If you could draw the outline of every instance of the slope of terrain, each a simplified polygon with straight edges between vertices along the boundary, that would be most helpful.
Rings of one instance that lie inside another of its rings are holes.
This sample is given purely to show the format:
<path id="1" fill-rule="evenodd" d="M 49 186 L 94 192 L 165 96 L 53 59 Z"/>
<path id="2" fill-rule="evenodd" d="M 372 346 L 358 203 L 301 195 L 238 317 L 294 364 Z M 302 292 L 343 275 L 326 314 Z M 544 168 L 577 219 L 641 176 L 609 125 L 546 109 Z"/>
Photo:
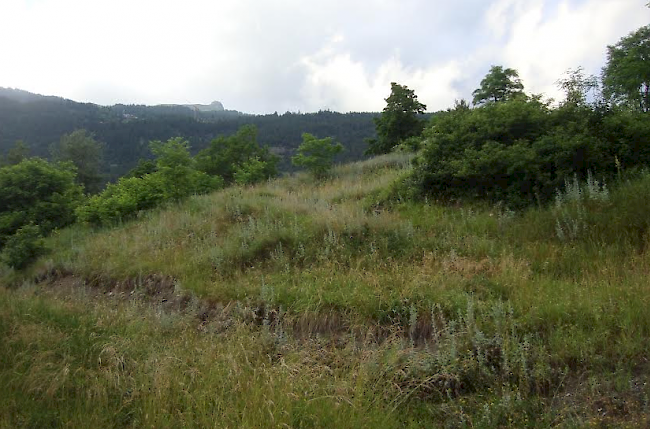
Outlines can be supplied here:
<path id="1" fill-rule="evenodd" d="M 59 231 L 48 241 L 53 251 L 38 262 L 29 276 L 3 271 L 0 305 L 0 426 L 7 427 L 591 427 L 647 427 L 650 409 L 648 375 L 650 321 L 647 247 L 650 203 L 650 176 L 646 172 L 610 185 L 610 192 L 575 183 L 559 194 L 555 206 L 514 213 L 500 206 L 401 201 L 393 185 L 411 168 L 408 156 L 394 154 L 336 168 L 330 179 L 318 183 L 303 174 L 248 188 L 236 187 L 143 214 L 135 221 L 98 232 L 79 226 Z"/>

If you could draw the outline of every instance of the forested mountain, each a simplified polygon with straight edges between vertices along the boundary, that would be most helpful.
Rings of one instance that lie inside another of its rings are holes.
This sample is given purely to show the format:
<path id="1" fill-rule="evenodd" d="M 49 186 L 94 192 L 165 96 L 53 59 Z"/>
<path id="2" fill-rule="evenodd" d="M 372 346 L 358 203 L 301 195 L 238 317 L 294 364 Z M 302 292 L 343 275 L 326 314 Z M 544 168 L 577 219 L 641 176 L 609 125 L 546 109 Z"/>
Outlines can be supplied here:
<path id="1" fill-rule="evenodd" d="M 58 97 L 36 95 L 23 90 L 0 88 L 0 154 L 4 154 L 19 140 L 24 141 L 31 150 L 31 155 L 49 157 L 49 145 L 58 142 L 62 135 L 83 128 L 94 134 L 96 139 L 105 144 L 104 159 L 104 172 L 110 180 L 119 177 L 135 166 L 140 158 L 150 158 L 149 145 L 150 140 L 167 140 L 172 137 L 181 136 L 190 141 L 192 152 L 196 153 L 207 146 L 216 136 L 233 134 L 244 124 L 254 124 L 258 127 L 260 144 L 271 146 L 272 151 L 281 156 L 280 169 L 285 171 L 291 168 L 290 157 L 301 142 L 302 133 L 307 132 L 319 137 L 330 136 L 344 145 L 346 150 L 338 156 L 338 161 L 360 160 L 367 146 L 364 140 L 375 136 L 374 113 L 350 113 L 344 114 L 328 111 L 321 111 L 317 113 L 292 113 L 260 115 L 250 115 L 231 110 L 206 110 L 193 105 L 161 105 L 157 106 L 127 105 L 101 106 L 89 103 L 80 103 Z"/>

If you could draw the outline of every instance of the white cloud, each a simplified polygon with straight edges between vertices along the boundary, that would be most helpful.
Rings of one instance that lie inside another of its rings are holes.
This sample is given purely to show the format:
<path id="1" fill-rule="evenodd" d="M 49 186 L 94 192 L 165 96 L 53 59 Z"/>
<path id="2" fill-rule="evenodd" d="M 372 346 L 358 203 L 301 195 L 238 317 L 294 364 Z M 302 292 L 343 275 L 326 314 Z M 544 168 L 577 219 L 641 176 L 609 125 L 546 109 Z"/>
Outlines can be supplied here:
<path id="1" fill-rule="evenodd" d="M 575 5 L 565 0 L 556 3 L 539 1 L 505 0 L 498 3 L 502 10 L 507 10 L 511 13 L 509 31 L 506 43 L 500 55 L 503 64 L 518 70 L 528 92 L 533 93 L 544 93 L 547 97 L 561 98 L 562 96 L 555 83 L 567 70 L 583 66 L 587 73 L 600 75 L 600 68 L 605 64 L 606 46 L 614 43 L 629 32 L 647 23 L 648 16 L 636 0 L 594 0 Z M 508 21 L 503 14 L 499 14 L 498 22 Z M 506 3 L 510 8 L 503 8 Z"/>
<path id="2" fill-rule="evenodd" d="M 649 10 L 634 0 L 459 0 L 452 2 L 437 0 L 333 0 L 325 3 L 295 0 L 116 0 L 109 2 L 85 0 L 0 0 L 0 85 L 98 103 L 208 103 L 217 98 L 227 107 L 255 113 L 292 110 L 311 111 L 326 108 L 337 110 L 381 110 L 393 80 L 411 87 L 430 110 L 449 108 L 456 98 L 469 98 L 492 63 L 517 68 L 529 92 L 554 92 L 554 83 L 566 69 L 584 66 L 588 72 L 597 73 L 604 62 L 605 47 L 648 21 Z"/>
<path id="3" fill-rule="evenodd" d="M 397 82 L 414 90 L 420 101 L 426 104 L 429 110 L 439 110 L 451 105 L 459 95 L 453 87 L 453 82 L 461 76 L 461 70 L 455 61 L 423 68 L 406 67 L 397 56 L 388 57 L 374 72 L 360 61 L 354 60 L 349 52 L 339 51 L 337 45 L 344 39 L 340 36 L 336 36 L 331 43 L 315 54 L 301 58 L 301 64 L 307 71 L 302 93 L 308 109 L 327 108 L 340 111 L 381 111 L 385 105 L 384 99 L 390 95 L 390 82 Z"/>

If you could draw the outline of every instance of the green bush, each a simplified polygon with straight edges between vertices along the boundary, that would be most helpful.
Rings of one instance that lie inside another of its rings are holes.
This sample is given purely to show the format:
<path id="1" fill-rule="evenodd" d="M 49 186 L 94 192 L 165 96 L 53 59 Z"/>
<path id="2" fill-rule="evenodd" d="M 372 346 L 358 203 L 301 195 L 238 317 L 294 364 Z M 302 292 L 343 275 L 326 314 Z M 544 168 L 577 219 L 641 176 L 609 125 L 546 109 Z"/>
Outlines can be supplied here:
<path id="1" fill-rule="evenodd" d="M 580 180 L 586 179 L 590 170 L 596 177 L 608 180 L 619 173 L 621 163 L 626 167 L 650 165 L 650 151 L 647 144 L 650 139 L 650 126 L 642 113 L 613 110 L 597 106 L 566 104 L 554 110 L 535 98 L 518 97 L 509 101 L 488 104 L 476 109 L 457 108 L 435 116 L 423 135 L 422 150 L 411 179 L 414 195 L 451 199 L 468 197 L 484 199 L 495 203 L 501 201 L 514 208 L 551 201 L 557 190 L 564 187 L 565 179 L 577 175 Z"/>
<path id="2" fill-rule="evenodd" d="M 23 159 L 20 163 L 0 168 L 0 248 L 5 240 L 22 227 L 31 223 L 39 225 L 42 233 L 46 234 L 53 229 L 63 227 L 75 221 L 75 210 L 82 198 L 82 188 L 75 183 L 75 167 L 68 163 L 52 164 L 43 159 L 37 158 Z"/>
<path id="3" fill-rule="evenodd" d="M 234 179 L 237 184 L 244 185 L 250 185 L 261 182 L 268 179 L 268 167 L 267 162 L 260 160 L 259 157 L 255 157 L 248 160 L 241 165 L 236 167 L 234 175 Z"/>
<path id="4" fill-rule="evenodd" d="M 88 199 L 87 203 L 77 209 L 77 215 L 80 221 L 98 225 L 112 224 L 134 217 L 138 212 L 156 207 L 166 201 L 177 201 L 194 194 L 203 194 L 219 188 L 223 186 L 223 180 L 219 177 L 213 177 L 195 169 L 195 162 L 189 154 L 188 143 L 176 137 L 165 143 L 157 142 L 152 142 L 152 149 L 158 157 L 156 161 L 157 171 L 138 177 L 121 178 L 116 184 L 109 184 L 103 192 Z"/>
<path id="5" fill-rule="evenodd" d="M 7 265 L 15 269 L 20 270 L 25 268 L 37 258 L 46 252 L 46 248 L 41 233 L 40 229 L 37 225 L 30 224 L 22 227 L 17 230 L 14 235 L 8 238 L 0 256 L 3 262 Z"/>
<path id="6" fill-rule="evenodd" d="M 196 157 L 196 164 L 198 170 L 212 176 L 221 176 L 225 183 L 252 183 L 261 181 L 277 175 L 277 165 L 280 157 L 270 152 L 269 147 L 260 147 L 257 141 L 257 128 L 253 125 L 242 126 L 233 136 L 219 136 L 211 142 L 209 147 L 199 152 Z"/>
<path id="7" fill-rule="evenodd" d="M 298 154 L 292 158 L 292 163 L 297 166 L 304 167 L 313 175 L 318 178 L 325 176 L 332 166 L 335 155 L 344 150 L 343 146 L 339 143 L 334 143 L 331 137 L 319 139 L 307 132 L 302 135 L 303 140 L 302 144 L 298 147 Z"/>

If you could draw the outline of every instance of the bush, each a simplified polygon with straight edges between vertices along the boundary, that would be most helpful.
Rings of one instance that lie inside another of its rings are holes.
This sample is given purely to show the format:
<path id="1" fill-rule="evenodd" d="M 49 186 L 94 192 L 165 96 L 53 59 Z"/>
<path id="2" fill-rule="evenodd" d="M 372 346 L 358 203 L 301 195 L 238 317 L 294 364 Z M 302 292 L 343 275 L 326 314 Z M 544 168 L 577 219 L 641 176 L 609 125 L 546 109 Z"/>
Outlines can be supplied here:
<path id="1" fill-rule="evenodd" d="M 244 185 L 250 185 L 261 182 L 269 178 L 267 162 L 262 161 L 257 157 L 248 160 L 241 165 L 236 167 L 234 175 L 234 179 L 237 184 Z"/>
<path id="2" fill-rule="evenodd" d="M 41 233 L 40 229 L 37 225 L 30 224 L 22 227 L 16 231 L 14 235 L 8 238 L 0 256 L 3 262 L 7 265 L 15 269 L 20 270 L 25 268 L 36 259 L 47 251 Z"/>
<path id="3" fill-rule="evenodd" d="M 621 162 L 627 167 L 650 164 L 650 154 L 647 143 L 650 139 L 650 126 L 642 114 L 608 109 L 601 106 L 573 105 L 568 104 L 556 109 L 550 109 L 536 98 L 519 97 L 510 101 L 494 103 L 475 109 L 457 108 L 436 116 L 424 132 L 423 148 L 412 177 L 413 195 L 452 199 L 466 197 L 485 199 L 494 203 L 504 201 L 512 208 L 521 208 L 530 204 L 550 202 L 554 197 L 557 189 L 562 189 L 566 178 L 575 176 L 584 181 L 590 171 L 599 178 L 609 180 L 618 174 Z"/>
<path id="4" fill-rule="evenodd" d="M 75 221 L 75 209 L 82 199 L 82 188 L 75 183 L 75 168 L 68 163 L 52 164 L 43 159 L 37 158 L 24 159 L 18 164 L 0 168 L 0 249 L 8 237 L 12 236 L 17 230 L 26 225 L 33 224 L 39 225 L 41 232 L 45 234 L 54 229 L 63 227 Z"/>
<path id="5" fill-rule="evenodd" d="M 280 157 L 270 152 L 268 147 L 260 147 L 257 141 L 257 128 L 253 125 L 244 125 L 233 135 L 227 137 L 219 136 L 211 142 L 209 147 L 199 152 L 196 157 L 197 169 L 210 175 L 222 177 L 225 183 L 231 183 L 235 182 L 249 184 L 268 179 L 277 175 L 277 165 Z"/>
<path id="6" fill-rule="evenodd" d="M 140 211 L 156 207 L 166 201 L 178 201 L 190 195 L 207 193 L 223 186 L 223 180 L 219 177 L 212 177 L 195 169 L 195 162 L 189 154 L 189 149 L 187 143 L 177 138 L 164 143 L 158 142 L 152 142 L 152 149 L 158 157 L 156 163 L 158 171 L 138 177 L 121 178 L 117 183 L 108 185 L 102 193 L 91 197 L 86 204 L 77 210 L 77 215 L 80 221 L 98 225 L 107 225 L 132 218 Z"/>
<path id="7" fill-rule="evenodd" d="M 339 143 L 334 143 L 331 137 L 319 139 L 307 132 L 302 135 L 303 140 L 302 144 L 298 147 L 298 154 L 292 158 L 292 163 L 297 166 L 305 167 L 311 174 L 318 178 L 325 176 L 332 166 L 335 155 L 343 151 L 343 146 Z"/>

